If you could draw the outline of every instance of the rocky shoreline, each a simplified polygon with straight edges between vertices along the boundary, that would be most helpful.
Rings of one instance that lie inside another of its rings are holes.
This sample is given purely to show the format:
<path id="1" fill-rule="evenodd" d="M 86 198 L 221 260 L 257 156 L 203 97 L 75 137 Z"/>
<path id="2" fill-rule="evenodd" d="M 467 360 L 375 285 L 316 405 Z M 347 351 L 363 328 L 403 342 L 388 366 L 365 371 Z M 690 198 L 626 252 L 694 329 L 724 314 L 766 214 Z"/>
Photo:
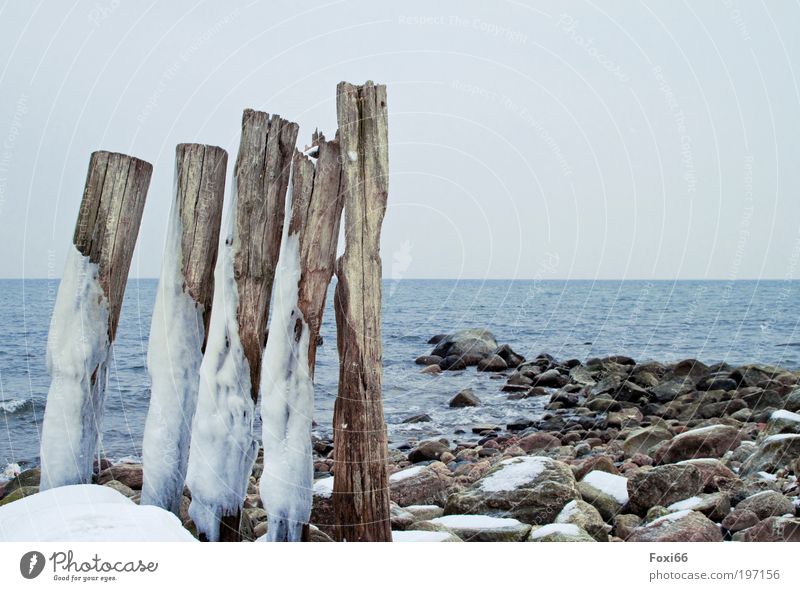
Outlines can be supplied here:
<path id="1" fill-rule="evenodd" d="M 498 345 L 490 331 L 478 328 L 432 338 L 433 351 L 415 360 L 426 374 L 471 371 L 493 372 L 510 405 L 523 398 L 544 397 L 546 411 L 540 416 L 519 418 L 502 425 L 473 425 L 463 440 L 434 439 L 410 442 L 390 451 L 388 463 L 393 528 L 397 541 L 800 541 L 800 372 L 756 364 L 733 367 L 723 364 L 708 366 L 692 358 L 668 365 L 653 361 L 639 362 L 625 356 L 560 361 L 545 353 L 527 361 L 506 345 Z M 333 462 L 331 441 L 316 439 L 313 446 L 315 475 L 312 541 L 328 541 L 335 528 L 331 499 Z M 138 501 L 143 476 L 138 464 L 97 465 L 96 481 Z M 263 462 L 259 456 L 251 477 L 241 526 L 245 540 L 255 540 L 266 532 L 266 516 L 257 489 Z M 38 469 L 31 469 L 0 487 L 0 506 L 38 491 Z M 441 403 L 460 408 L 482 404 L 473 392 L 464 389 Z M 186 489 L 180 516 L 185 528 L 194 531 L 187 512 L 191 492 Z M 407 422 L 426 421 L 425 414 L 407 418 Z"/>

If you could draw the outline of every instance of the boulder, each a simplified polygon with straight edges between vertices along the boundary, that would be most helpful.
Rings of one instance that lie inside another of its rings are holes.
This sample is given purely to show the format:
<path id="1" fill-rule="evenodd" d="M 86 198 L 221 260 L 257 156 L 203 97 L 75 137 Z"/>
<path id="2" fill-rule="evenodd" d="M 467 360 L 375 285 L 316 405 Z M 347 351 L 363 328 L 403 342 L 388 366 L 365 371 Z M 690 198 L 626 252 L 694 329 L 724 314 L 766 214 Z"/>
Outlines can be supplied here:
<path id="1" fill-rule="evenodd" d="M 555 519 L 555 523 L 560 524 L 573 524 L 584 530 L 595 540 L 600 542 L 604 542 L 608 541 L 608 532 L 610 528 L 605 522 L 600 514 L 595 507 L 582 500 L 574 500 L 567 503 Z"/>
<path id="2" fill-rule="evenodd" d="M 0 497 L 9 495 L 11 493 L 15 490 L 22 487 L 38 487 L 40 484 L 41 472 L 39 468 L 30 468 L 19 473 L 6 483 L 2 493 L 0 493 Z"/>
<path id="3" fill-rule="evenodd" d="M 652 448 L 663 441 L 671 439 L 673 435 L 669 430 L 663 427 L 656 425 L 633 430 L 624 441 L 623 446 L 626 456 L 630 457 L 637 453 L 641 453 L 649 455 Z"/>
<path id="4" fill-rule="evenodd" d="M 784 405 L 784 409 L 791 412 L 800 412 L 800 388 L 794 388 L 786 397 Z"/>
<path id="5" fill-rule="evenodd" d="M 671 464 L 638 471 L 628 482 L 628 492 L 630 499 L 630 511 L 639 515 L 645 515 L 649 509 L 655 506 L 668 506 L 672 504 L 695 496 L 701 492 L 703 488 L 701 473 L 695 466 L 687 465 Z"/>
<path id="6" fill-rule="evenodd" d="M 747 542 L 800 542 L 800 518 L 786 517 L 770 517 L 760 522 L 754 526 L 737 533 L 733 540 L 737 539 Z"/>
<path id="7" fill-rule="evenodd" d="M 707 493 L 719 491 L 721 487 L 725 488 L 732 482 L 738 480 L 737 475 L 724 465 L 721 460 L 710 458 L 701 458 L 697 459 L 687 460 L 676 463 L 677 466 L 692 465 L 700 471 L 702 484 L 702 491 Z"/>
<path id="8" fill-rule="evenodd" d="M 559 388 L 565 386 L 568 382 L 568 378 L 560 374 L 558 370 L 554 369 L 550 369 L 540 374 L 533 379 L 533 385 L 536 386 L 548 388 Z"/>
<path id="9" fill-rule="evenodd" d="M 430 520 L 443 515 L 443 508 L 437 505 L 410 505 L 403 508 L 414 516 L 414 521 L 423 521 Z"/>
<path id="10" fill-rule="evenodd" d="M 733 533 L 749 528 L 755 525 L 760 521 L 757 515 L 751 511 L 735 508 L 722 520 L 721 527 L 728 532 Z"/>
<path id="11" fill-rule="evenodd" d="M 390 504 L 390 518 L 391 528 L 394 530 L 405 530 L 411 526 L 414 522 L 418 521 L 412 513 L 402 508 L 393 501 Z"/>
<path id="12" fill-rule="evenodd" d="M 97 483 L 102 485 L 113 480 L 119 481 L 134 490 L 141 490 L 143 478 L 143 470 L 141 464 L 129 463 L 116 464 L 100 472 L 97 477 Z"/>
<path id="13" fill-rule="evenodd" d="M 481 401 L 475 394 L 472 389 L 469 388 L 462 390 L 449 401 L 449 405 L 451 408 L 474 407 L 481 405 Z"/>
<path id="14" fill-rule="evenodd" d="M 508 344 L 499 346 L 494 352 L 494 355 L 496 355 L 503 359 L 508 368 L 514 368 L 525 362 L 525 358 L 512 350 Z"/>
<path id="15" fill-rule="evenodd" d="M 454 480 L 449 468 L 440 462 L 435 462 L 426 466 L 415 466 L 392 474 L 389 478 L 390 498 L 403 508 L 410 505 L 431 504 L 443 506 L 454 484 Z"/>
<path id="16" fill-rule="evenodd" d="M 526 538 L 531 529 L 530 525 L 521 522 L 513 518 L 502 518 L 483 515 L 467 514 L 460 515 L 456 514 L 451 514 L 429 520 L 433 523 L 443 525 L 465 542 L 519 542 Z"/>
<path id="17" fill-rule="evenodd" d="M 477 365 L 477 370 L 483 372 L 497 372 L 506 370 L 508 366 L 505 360 L 497 354 L 490 354 L 479 361 Z"/>
<path id="18" fill-rule="evenodd" d="M 561 443 L 559 439 L 553 435 L 543 432 L 537 432 L 524 437 L 518 442 L 518 446 L 524 450 L 528 454 L 539 451 L 550 449 L 554 449 L 560 447 Z"/>
<path id="19" fill-rule="evenodd" d="M 722 535 L 719 527 L 701 513 L 689 510 L 685 510 L 667 514 L 633 530 L 627 540 L 635 542 L 711 542 L 722 541 Z"/>
<path id="20" fill-rule="evenodd" d="M 415 364 L 428 366 L 431 365 L 438 365 L 442 361 L 442 357 L 433 355 L 426 355 L 415 358 Z"/>
<path id="21" fill-rule="evenodd" d="M 657 401 L 661 403 L 673 401 L 681 395 L 690 392 L 694 386 L 693 380 L 681 377 L 677 377 L 660 382 L 656 387 L 651 388 L 650 392 Z"/>
<path id="22" fill-rule="evenodd" d="M 408 453 L 408 458 L 411 463 L 416 463 L 434 460 L 438 460 L 442 454 L 449 451 L 448 445 L 437 440 L 427 440 L 421 442 L 413 449 Z"/>
<path id="23" fill-rule="evenodd" d="M 13 502 L 35 494 L 39 492 L 39 486 L 19 486 L 9 494 L 5 495 L 3 499 L 0 502 L 0 506 L 6 505 Z"/>
<path id="24" fill-rule="evenodd" d="M 453 355 L 443 358 L 439 365 L 439 369 L 447 371 L 457 371 L 466 369 L 467 364 L 464 358 L 460 356 Z"/>
<path id="25" fill-rule="evenodd" d="M 800 457 L 800 435 L 790 434 L 780 434 L 767 437 L 759 443 L 756 452 L 749 457 L 741 467 L 740 474 L 744 476 L 757 473 L 761 471 L 774 472 L 783 467 L 791 464 L 796 458 Z"/>
<path id="26" fill-rule="evenodd" d="M 438 342 L 431 354 L 444 358 L 451 356 L 476 355 L 483 357 L 493 353 L 498 347 L 495 337 L 491 332 L 485 329 L 463 329 L 446 336 Z"/>
<path id="27" fill-rule="evenodd" d="M 596 508 L 606 522 L 612 522 L 617 515 L 623 512 L 629 501 L 627 489 L 628 481 L 625 477 L 598 470 L 594 470 L 586 475 L 578 485 L 582 499 Z"/>
<path id="28" fill-rule="evenodd" d="M 767 436 L 782 434 L 800 434 L 800 414 L 784 410 L 778 410 L 771 413 L 769 420 L 767 421 L 763 434 Z"/>
<path id="29" fill-rule="evenodd" d="M 133 498 L 137 493 L 130 487 L 117 480 L 112 480 L 104 484 L 104 485 L 117 491 L 129 498 Z"/>
<path id="30" fill-rule="evenodd" d="M 567 502 L 580 498 L 572 471 L 566 464 L 547 457 L 528 456 L 509 458 L 500 462 L 482 478 L 467 488 L 450 496 L 445 506 L 445 515 L 460 514 L 477 514 L 516 518 L 524 523 L 539 525 L 552 522 Z"/>
<path id="31" fill-rule="evenodd" d="M 423 422 L 431 422 L 432 418 L 427 414 L 417 414 L 409 417 L 401 422 L 404 424 L 411 424 Z"/>
<path id="32" fill-rule="evenodd" d="M 736 448 L 742 440 L 742 434 L 739 429 L 728 425 L 718 424 L 695 429 L 681 433 L 670 440 L 662 443 L 655 451 L 653 456 L 656 463 L 669 464 L 685 460 L 697 458 L 720 458 L 727 452 Z"/>
<path id="33" fill-rule="evenodd" d="M 615 517 L 613 521 L 613 532 L 615 536 L 623 540 L 627 540 L 633 530 L 641 525 L 642 520 L 639 516 L 632 514 L 620 514 Z"/>
<path id="34" fill-rule="evenodd" d="M 724 493 L 717 492 L 698 495 L 672 504 L 667 507 L 669 512 L 674 512 L 681 511 L 686 509 L 700 512 L 713 521 L 718 522 L 722 521 L 731 510 L 730 497 Z"/>
<path id="35" fill-rule="evenodd" d="M 761 520 L 771 517 L 781 516 L 794 513 L 794 505 L 790 499 L 778 492 L 770 490 L 766 490 L 752 495 L 743 500 L 736 505 L 737 510 L 748 510 L 753 512 Z"/>
<path id="36" fill-rule="evenodd" d="M 577 525 L 569 523 L 555 523 L 546 525 L 534 527 L 531 531 L 527 539 L 528 542 L 593 542 L 597 541 L 587 532 Z"/>
<path id="37" fill-rule="evenodd" d="M 428 375 L 435 375 L 441 373 L 442 369 L 439 365 L 429 365 L 422 369 L 420 373 Z"/>

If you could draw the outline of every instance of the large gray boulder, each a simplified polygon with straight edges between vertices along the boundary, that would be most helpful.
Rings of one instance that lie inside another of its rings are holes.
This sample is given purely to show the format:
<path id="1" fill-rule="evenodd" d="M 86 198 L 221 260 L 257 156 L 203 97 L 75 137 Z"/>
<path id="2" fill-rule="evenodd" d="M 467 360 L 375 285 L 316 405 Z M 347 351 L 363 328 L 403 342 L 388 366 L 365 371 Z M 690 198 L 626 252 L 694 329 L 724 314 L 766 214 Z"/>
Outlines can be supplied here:
<path id="1" fill-rule="evenodd" d="M 630 512 L 640 515 L 645 515 L 649 509 L 655 506 L 662 506 L 666 507 L 676 502 L 684 500 L 699 494 L 703 489 L 703 480 L 700 470 L 691 464 L 670 464 L 647 470 L 639 470 L 628 482 L 628 492 L 630 499 Z"/>
<path id="2" fill-rule="evenodd" d="M 452 356 L 463 357 L 469 355 L 475 355 L 481 357 L 485 357 L 493 353 L 498 347 L 495 337 L 489 330 L 485 329 L 474 328 L 472 329 L 463 329 L 447 335 L 437 343 L 431 354 L 445 358 Z"/>
<path id="3" fill-rule="evenodd" d="M 574 499 L 580 498 L 572 470 L 566 464 L 547 457 L 526 456 L 504 459 L 482 478 L 469 487 L 450 496 L 445 506 L 445 514 L 476 514 L 515 518 L 530 525 L 539 525 L 553 522 L 565 504 Z"/>
<path id="4" fill-rule="evenodd" d="M 442 462 L 434 462 L 426 466 L 415 466 L 392 474 L 389 478 L 390 498 L 402 507 L 413 505 L 434 505 L 443 506 L 454 484 L 454 480 L 449 469 Z"/>
<path id="5" fill-rule="evenodd" d="M 653 456 L 657 463 L 667 464 L 695 458 L 720 458 L 727 452 L 737 448 L 742 439 L 742 434 L 739 429 L 729 425 L 718 424 L 690 430 L 682 433 L 669 440 L 662 443 L 655 451 Z"/>

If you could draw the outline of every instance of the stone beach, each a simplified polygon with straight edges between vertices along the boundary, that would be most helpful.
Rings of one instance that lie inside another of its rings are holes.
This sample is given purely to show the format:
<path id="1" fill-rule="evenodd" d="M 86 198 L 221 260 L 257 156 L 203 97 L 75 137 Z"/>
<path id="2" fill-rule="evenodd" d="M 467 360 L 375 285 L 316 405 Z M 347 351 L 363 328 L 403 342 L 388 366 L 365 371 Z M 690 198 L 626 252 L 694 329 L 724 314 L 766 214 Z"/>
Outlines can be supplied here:
<path id="1" fill-rule="evenodd" d="M 800 372 L 756 364 L 733 367 L 723 364 L 708 366 L 693 358 L 670 364 L 613 356 L 583 360 L 558 360 L 545 353 L 527 361 L 483 328 L 432 337 L 432 350 L 415 361 L 431 379 L 447 379 L 448 372 L 494 372 L 510 406 L 527 397 L 543 397 L 546 403 L 541 416 L 524 416 L 504 424 L 476 424 L 459 439 L 410 440 L 390 450 L 388 461 L 392 527 L 398 541 L 800 541 L 800 413 Z M 335 526 L 331 501 L 333 460 L 331 440 L 313 440 L 315 480 L 311 541 L 329 541 Z M 95 483 L 113 488 L 137 502 L 142 484 L 141 464 L 110 464 L 104 461 L 96 465 Z M 251 475 L 242 521 L 243 538 L 251 542 L 266 533 L 266 514 L 257 490 L 264 459 L 259 455 Z M 0 506 L 38 491 L 38 469 L 28 469 L 0 487 Z M 454 392 L 440 404 L 458 409 L 482 404 L 469 390 Z M 180 518 L 190 532 L 194 529 L 187 513 L 191 492 L 185 488 Z M 425 421 L 426 415 L 415 415 L 408 422 Z"/>

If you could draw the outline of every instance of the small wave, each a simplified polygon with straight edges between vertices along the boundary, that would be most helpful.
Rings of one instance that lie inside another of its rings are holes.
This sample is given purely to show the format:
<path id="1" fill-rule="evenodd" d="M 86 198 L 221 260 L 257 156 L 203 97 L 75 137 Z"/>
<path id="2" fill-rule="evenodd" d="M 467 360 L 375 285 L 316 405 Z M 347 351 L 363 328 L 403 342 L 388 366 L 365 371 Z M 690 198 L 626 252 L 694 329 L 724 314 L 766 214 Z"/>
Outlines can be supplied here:
<path id="1" fill-rule="evenodd" d="M 9 414 L 13 414 L 25 409 L 33 404 L 31 399 L 11 399 L 0 401 L 0 411 Z"/>
<path id="2" fill-rule="evenodd" d="M 775 346 L 788 347 L 800 347 L 800 342 L 786 342 L 784 343 L 780 343 Z"/>
<path id="3" fill-rule="evenodd" d="M 9 463 L 6 467 L 0 474 L 0 482 L 6 482 L 11 480 L 21 473 L 21 468 L 19 464 L 15 463 Z"/>

